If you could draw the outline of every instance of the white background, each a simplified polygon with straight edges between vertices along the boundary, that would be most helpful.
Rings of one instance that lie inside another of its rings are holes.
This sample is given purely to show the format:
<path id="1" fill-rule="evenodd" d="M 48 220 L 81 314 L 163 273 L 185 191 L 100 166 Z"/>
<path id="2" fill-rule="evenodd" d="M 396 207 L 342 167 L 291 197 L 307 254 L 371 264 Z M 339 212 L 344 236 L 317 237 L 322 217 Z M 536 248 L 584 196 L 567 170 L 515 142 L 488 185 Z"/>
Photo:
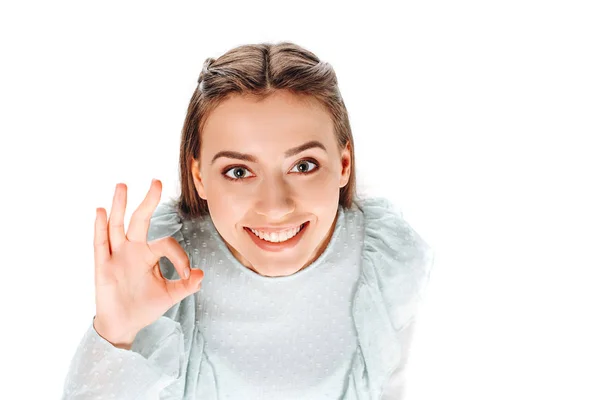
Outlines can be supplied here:
<path id="1" fill-rule="evenodd" d="M 354 7 L 344 2 L 191 2 L 139 1 L 5 2 L 0 8 L 0 121 L 2 288 L 1 358 L 2 398 L 59 398 L 71 357 L 95 313 L 93 269 L 93 229 L 96 207 L 110 208 L 116 182 L 129 185 L 126 222 L 147 192 L 152 177 L 163 180 L 163 200 L 177 193 L 179 137 L 188 104 L 205 58 L 216 57 L 240 44 L 289 40 L 308 48 L 334 67 L 350 116 L 356 147 L 356 164 L 361 187 L 374 195 L 385 195 L 398 204 L 408 222 L 435 249 L 435 263 L 409 359 L 407 399 L 600 399 L 599 252 L 599 214 L 600 16 L 592 1 L 518 1 L 462 1 L 366 2 Z"/>

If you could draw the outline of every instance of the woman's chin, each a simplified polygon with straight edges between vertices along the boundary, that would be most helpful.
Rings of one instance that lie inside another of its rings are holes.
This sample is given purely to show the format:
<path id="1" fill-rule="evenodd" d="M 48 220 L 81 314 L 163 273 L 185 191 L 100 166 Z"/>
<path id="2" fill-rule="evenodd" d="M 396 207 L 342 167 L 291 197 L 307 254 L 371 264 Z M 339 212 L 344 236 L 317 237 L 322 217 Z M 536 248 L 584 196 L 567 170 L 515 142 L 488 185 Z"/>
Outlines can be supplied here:
<path id="1" fill-rule="evenodd" d="M 294 274 L 298 272 L 301 268 L 283 268 L 279 266 L 268 271 L 263 270 L 261 269 L 257 269 L 251 268 L 253 271 L 262 276 L 271 277 L 278 277 L 289 276 Z"/>

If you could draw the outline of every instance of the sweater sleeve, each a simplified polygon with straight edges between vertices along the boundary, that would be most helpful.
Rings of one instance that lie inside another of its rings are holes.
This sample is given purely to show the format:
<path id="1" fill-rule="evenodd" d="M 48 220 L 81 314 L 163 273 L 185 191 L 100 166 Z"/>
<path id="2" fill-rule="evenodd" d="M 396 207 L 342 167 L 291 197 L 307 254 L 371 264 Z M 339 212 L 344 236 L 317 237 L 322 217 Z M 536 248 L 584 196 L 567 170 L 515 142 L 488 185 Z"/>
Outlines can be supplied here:
<path id="1" fill-rule="evenodd" d="M 358 350 L 352 362 L 348 386 L 352 389 L 346 398 L 375 399 L 402 399 L 404 395 L 404 375 L 417 312 L 423 298 L 433 264 L 434 255 L 432 249 L 404 219 L 402 214 L 388 199 L 377 197 L 356 202 L 363 213 L 364 221 L 364 242 L 361 272 L 353 305 L 353 314 L 359 342 Z"/>
<path id="2" fill-rule="evenodd" d="M 117 348 L 100 336 L 94 328 L 92 321 L 79 344 L 73 357 L 64 383 L 62 399 L 88 399 L 97 398 L 130 400 L 134 399 L 179 400 L 183 398 L 184 382 L 186 373 L 187 355 L 184 344 L 184 337 L 191 334 L 190 328 L 194 324 L 193 307 L 185 307 L 193 302 L 193 296 L 190 296 L 171 308 L 154 322 L 138 332 L 130 350 Z M 151 219 L 147 241 L 173 235 L 185 249 L 184 237 L 181 231 L 182 223 L 172 201 L 158 205 Z M 172 279 L 176 273 L 173 264 L 164 256 L 158 261 L 165 279 Z"/>

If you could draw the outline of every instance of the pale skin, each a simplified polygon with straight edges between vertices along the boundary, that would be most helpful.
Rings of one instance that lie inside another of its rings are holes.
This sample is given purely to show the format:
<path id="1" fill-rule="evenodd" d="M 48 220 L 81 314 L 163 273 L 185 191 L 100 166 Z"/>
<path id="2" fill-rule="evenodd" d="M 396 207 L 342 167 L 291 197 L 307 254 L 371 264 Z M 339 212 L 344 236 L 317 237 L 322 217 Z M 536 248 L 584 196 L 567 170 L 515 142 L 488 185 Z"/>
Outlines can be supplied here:
<path id="1" fill-rule="evenodd" d="M 278 91 L 260 103 L 251 97 L 235 96 L 224 101 L 209 115 L 203 130 L 200 160 L 190 160 L 190 166 L 198 196 L 208 202 L 211 217 L 216 228 L 234 257 L 244 266 L 263 276 L 284 276 L 291 275 L 308 266 L 325 250 L 335 228 L 340 189 L 349 182 L 351 167 L 351 152 L 349 144 L 340 151 L 335 138 L 333 122 L 327 110 L 313 99 L 301 98 L 286 91 Z M 306 232 L 296 247 L 287 251 L 276 253 L 266 252 L 255 245 L 244 228 L 297 223 L 311 221 Z M 229 157 L 220 157 L 212 164 L 213 156 L 222 151 L 231 151 L 253 155 L 257 163 Z M 286 151 L 311 141 L 319 141 L 326 149 L 311 148 L 289 157 L 285 157 Z M 224 174 L 240 181 L 227 180 Z"/>

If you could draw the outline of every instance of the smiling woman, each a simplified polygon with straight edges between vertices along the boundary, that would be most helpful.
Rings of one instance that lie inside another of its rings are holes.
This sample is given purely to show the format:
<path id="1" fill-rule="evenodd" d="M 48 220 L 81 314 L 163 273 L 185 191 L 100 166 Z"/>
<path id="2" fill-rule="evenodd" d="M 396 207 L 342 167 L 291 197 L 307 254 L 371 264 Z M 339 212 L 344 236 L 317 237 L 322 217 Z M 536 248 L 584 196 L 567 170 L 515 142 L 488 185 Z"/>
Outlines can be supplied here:
<path id="1" fill-rule="evenodd" d="M 356 192 L 354 145 L 348 117 L 332 67 L 298 45 L 288 43 L 247 45 L 236 47 L 217 59 L 207 59 L 189 106 L 182 133 L 180 152 L 180 197 L 145 209 L 150 219 L 146 237 L 158 255 L 159 243 L 173 243 L 152 271 L 128 282 L 122 275 L 134 267 L 124 262 L 112 266 L 119 279 L 108 280 L 127 283 L 124 297 L 113 296 L 110 285 L 97 286 L 97 303 L 105 306 L 99 314 L 99 331 L 92 322 L 73 359 L 65 385 L 65 398 L 149 398 L 172 399 L 192 398 L 273 399 L 297 398 L 318 399 L 401 399 L 404 392 L 404 370 L 417 311 L 433 262 L 433 251 L 385 198 L 358 199 Z M 155 284 L 163 298 L 176 300 L 164 305 L 156 297 L 131 295 L 130 290 Z M 116 323 L 123 309 L 132 311 L 120 321 L 143 329 L 121 331 Z M 168 310 L 159 316 L 147 311 L 156 304 Z M 129 324 L 143 318 L 154 320 L 153 324 Z M 177 297 L 163 289 L 178 286 Z M 122 299 L 129 296 L 137 300 L 136 307 Z M 190 279 L 185 279 L 185 264 L 191 266 Z M 148 197 L 157 204 L 157 188 Z M 115 258 L 129 261 L 135 254 Z M 199 274 L 203 284 L 198 292 Z"/>
<path id="2" fill-rule="evenodd" d="M 206 202 L 216 228 L 232 253 L 240 263 L 264 276 L 284 276 L 293 274 L 309 265 L 320 256 L 331 237 L 340 199 L 340 189 L 348 184 L 352 167 L 350 142 L 343 150 L 338 149 L 333 123 L 327 109 L 309 97 L 302 97 L 287 90 L 277 90 L 261 101 L 252 96 L 233 96 L 221 102 L 208 116 L 201 133 L 201 147 L 199 157 L 190 161 L 191 174 L 198 197 Z M 308 226 L 293 238 L 275 244 L 266 242 L 265 237 L 269 233 L 269 240 L 274 241 L 276 232 L 299 227 L 308 221 Z M 244 228 L 253 228 L 263 234 L 259 239 Z M 232 159 L 246 161 L 247 164 L 231 164 Z"/>

